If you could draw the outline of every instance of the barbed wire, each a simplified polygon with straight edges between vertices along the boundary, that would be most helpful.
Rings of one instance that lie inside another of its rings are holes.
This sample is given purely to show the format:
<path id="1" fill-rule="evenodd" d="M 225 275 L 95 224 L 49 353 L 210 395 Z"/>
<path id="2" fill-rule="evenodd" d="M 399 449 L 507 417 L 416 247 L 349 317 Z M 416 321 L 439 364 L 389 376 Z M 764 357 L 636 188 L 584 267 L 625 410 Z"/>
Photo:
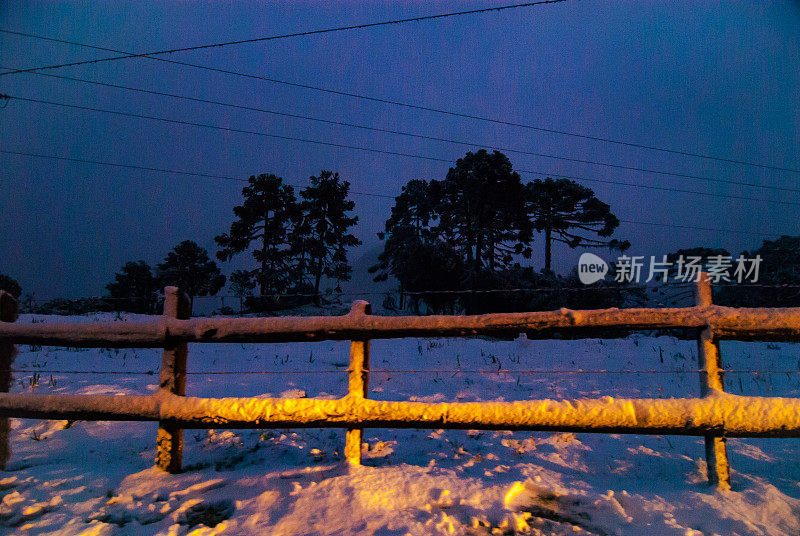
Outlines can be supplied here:
<path id="1" fill-rule="evenodd" d="M 125 375 L 158 375 L 160 371 L 156 370 L 142 371 L 109 371 L 87 370 L 60 370 L 38 369 L 11 369 L 10 372 L 19 373 L 69 374 L 102 374 Z M 250 374 L 323 374 L 348 372 L 345 368 L 344 370 L 293 370 L 281 371 L 199 371 L 185 372 L 186 375 L 217 375 Z"/>
<path id="2" fill-rule="evenodd" d="M 473 374 L 503 374 L 507 375 L 518 374 L 620 374 L 648 373 L 647 374 L 695 373 L 703 372 L 698 370 L 572 370 L 556 369 L 552 370 L 544 369 L 523 369 L 519 370 L 503 369 L 488 370 L 484 369 L 473 370 L 467 369 L 428 369 L 424 370 L 406 369 L 393 370 L 385 369 L 380 369 L 376 370 L 369 370 L 368 373 L 425 373 L 460 374 L 458 373 Z"/>
<path id="3" fill-rule="evenodd" d="M 679 283 L 665 283 L 658 286 L 649 287 L 641 286 L 622 286 L 616 287 L 610 286 L 554 287 L 513 288 L 505 289 L 478 289 L 444 290 L 404 291 L 401 293 L 407 296 L 437 294 L 468 294 L 557 292 L 564 291 L 620 291 L 651 290 L 666 287 L 674 288 L 683 287 L 695 287 L 695 283 L 681 282 Z M 364 291 L 336 292 L 332 294 L 320 293 L 270 293 L 262 295 L 232 295 L 194 296 L 192 300 L 213 299 L 249 299 L 256 300 L 264 298 L 283 298 L 306 297 L 335 298 L 348 296 L 385 296 L 389 294 L 401 294 L 398 290 L 389 290 L 385 291 Z M 40 299 L 32 298 L 25 301 L 36 303 L 45 303 L 61 301 L 88 301 L 92 300 L 101 301 L 126 302 L 135 301 L 158 302 L 163 298 L 153 298 L 140 296 L 120 297 L 88 296 L 90 297 Z"/>
<path id="4" fill-rule="evenodd" d="M 505 369 L 375 369 L 369 370 L 365 369 L 364 373 L 379 374 L 456 374 L 511 375 L 516 374 L 535 375 L 539 374 L 543 375 L 554 374 L 574 375 L 595 374 L 601 375 L 628 374 L 702 374 L 705 370 L 576 370 L 554 369 L 523 369 L 519 370 Z M 338 374 L 349 373 L 348 369 L 336 370 L 277 370 L 255 371 L 191 371 L 184 373 L 188 375 L 272 375 L 295 374 Z M 159 370 L 139 371 L 62 370 L 38 369 L 10 369 L 11 373 L 36 374 L 83 374 L 100 375 L 104 374 L 117 375 L 143 375 L 154 376 L 159 374 Z M 800 374 L 800 370 L 750 370 L 724 369 L 719 372 L 726 374 Z"/>
<path id="5" fill-rule="evenodd" d="M 100 374 L 121 375 L 157 375 L 159 371 L 108 371 L 86 370 L 61 370 L 39 369 L 10 369 L 9 372 L 16 373 L 22 373 L 27 374 L 31 373 L 36 374 L 79 374 L 96 375 Z"/>
<path id="6" fill-rule="evenodd" d="M 227 299 L 236 300 L 252 300 L 282 298 L 331 298 L 366 296 L 385 296 L 395 294 L 409 296 L 461 294 L 528 293 L 547 293 L 592 291 L 621 292 L 646 291 L 654 292 L 667 288 L 692 288 L 696 287 L 696 282 L 669 282 L 654 286 L 593 286 L 571 287 L 549 287 L 493 289 L 433 290 L 400 292 L 396 290 L 353 292 L 338 292 L 333 294 L 317 293 L 272 293 L 261 295 L 247 295 L 243 296 L 233 295 L 193 296 L 193 300 Z M 119 297 L 89 296 L 91 297 L 39 299 L 33 298 L 21 301 L 34 303 L 73 302 L 83 301 L 128 302 L 160 302 L 163 298 L 152 298 L 139 296 Z M 740 289 L 765 288 L 785 289 L 790 288 L 800 289 L 800 284 L 769 284 L 747 283 L 712 283 L 713 288 L 736 288 Z"/>

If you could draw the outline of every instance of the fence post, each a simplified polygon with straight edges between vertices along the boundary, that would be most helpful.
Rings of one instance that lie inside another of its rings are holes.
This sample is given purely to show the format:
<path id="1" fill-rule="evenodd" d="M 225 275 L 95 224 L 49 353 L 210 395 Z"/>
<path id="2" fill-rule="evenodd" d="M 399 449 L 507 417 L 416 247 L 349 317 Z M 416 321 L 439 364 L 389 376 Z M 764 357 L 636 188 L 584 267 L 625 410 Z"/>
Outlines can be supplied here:
<path id="1" fill-rule="evenodd" d="M 706 328 L 701 332 L 698 342 L 698 358 L 700 373 L 701 396 L 705 397 L 715 393 L 724 392 L 724 382 L 721 364 L 719 344 L 710 328 Z M 709 483 L 721 490 L 730 490 L 730 472 L 726 446 L 726 438 L 718 434 L 707 434 L 705 438 L 705 448 Z M 697 284 L 697 296 L 696 303 L 697 307 L 708 307 L 712 305 L 712 289 L 708 273 L 701 272 Z"/>
<path id="2" fill-rule="evenodd" d="M 159 378 L 159 394 L 185 395 L 187 354 L 187 342 L 172 342 L 168 340 L 164 347 Z M 182 464 L 183 436 L 183 430 L 172 423 L 160 421 L 157 439 L 156 467 L 173 474 L 180 472 Z M 164 289 L 165 298 L 163 316 L 165 321 L 172 319 L 188 319 L 191 315 L 191 305 L 187 296 L 176 287 L 169 286 Z"/>
<path id="3" fill-rule="evenodd" d="M 12 377 L 11 366 L 17 350 L 12 342 L 0 341 L 0 392 L 7 393 L 10 389 Z M 11 454 L 10 441 L 10 427 L 9 418 L 5 417 L 0 417 L 0 470 L 4 470 Z M 12 295 L 4 291 L 0 290 L 0 322 L 14 322 L 17 318 L 17 302 Z"/>
<path id="4" fill-rule="evenodd" d="M 369 340 L 351 341 L 348 392 L 349 398 L 357 402 L 367 397 L 368 391 L 369 367 Z M 363 435 L 363 428 L 348 428 L 346 432 L 346 440 L 344 452 L 346 460 L 352 465 L 361 465 L 361 451 Z M 355 316 L 359 315 L 363 316 L 371 314 L 371 306 L 367 301 L 357 300 L 353 304 L 349 314 Z"/>

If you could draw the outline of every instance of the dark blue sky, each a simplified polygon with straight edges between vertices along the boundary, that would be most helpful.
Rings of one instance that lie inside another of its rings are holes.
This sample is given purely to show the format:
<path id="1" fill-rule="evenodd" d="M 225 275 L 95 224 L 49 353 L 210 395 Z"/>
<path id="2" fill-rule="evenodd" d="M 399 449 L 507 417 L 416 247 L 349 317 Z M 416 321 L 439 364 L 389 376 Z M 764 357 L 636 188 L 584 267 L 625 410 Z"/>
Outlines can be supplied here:
<path id="1" fill-rule="evenodd" d="M 575 0 L 560 4 L 181 53 L 170 58 L 328 88 L 545 127 L 800 169 L 800 2 L 606 2 Z M 442 158 L 452 162 L 469 150 L 495 146 L 775 186 L 800 187 L 800 174 L 715 162 L 430 113 L 184 67 L 141 58 L 59 69 L 58 74 L 471 142 L 473 148 L 141 94 L 27 74 L 0 76 L 0 93 Z M 189 238 L 210 249 L 215 235 L 228 229 L 234 205 L 240 202 L 241 183 L 0 154 L 0 272 L 13 276 L 38 297 L 99 295 L 125 260 L 143 259 L 155 265 L 178 242 Z M 395 195 L 409 179 L 443 179 L 449 164 L 122 117 L 12 100 L 0 113 L 0 149 L 38 153 L 242 177 L 271 171 L 300 186 L 321 169 L 334 169 L 351 182 L 353 191 Z M 0 2 L 0 28 L 139 52 L 498 5 L 494 2 L 245 2 L 229 3 L 141 2 Z M 726 233 L 622 223 L 616 236 L 631 240 L 633 254 L 660 254 L 691 246 L 725 247 L 736 253 L 782 234 L 799 234 L 795 206 L 584 182 L 622 219 L 728 229 Z M 749 197 L 800 202 L 800 194 L 650 174 L 507 153 L 516 168 Z M 0 66 L 22 68 L 101 57 L 109 53 L 0 33 Z M 392 199 L 357 195 L 358 235 L 366 244 L 350 256 L 355 263 L 373 255 L 379 244 L 375 235 L 389 214 Z M 556 268 L 568 271 L 580 252 L 556 250 Z M 361 261 L 350 289 L 364 291 L 366 264 Z M 542 267 L 539 248 L 532 264 Z"/>

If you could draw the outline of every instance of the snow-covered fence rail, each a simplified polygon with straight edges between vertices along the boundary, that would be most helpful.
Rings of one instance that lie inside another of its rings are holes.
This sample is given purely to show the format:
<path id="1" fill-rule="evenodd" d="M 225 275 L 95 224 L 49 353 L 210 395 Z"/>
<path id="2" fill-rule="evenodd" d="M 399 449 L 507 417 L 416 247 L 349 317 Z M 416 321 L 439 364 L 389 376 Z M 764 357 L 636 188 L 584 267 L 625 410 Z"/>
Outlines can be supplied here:
<path id="1" fill-rule="evenodd" d="M 685 328 L 712 329 L 716 340 L 732 339 L 743 340 L 786 341 L 797 340 L 800 329 L 800 308 L 734 308 L 709 305 L 683 308 L 576 310 L 567 310 L 520 313 L 506 313 L 464 316 L 378 316 L 351 314 L 334 317 L 309 317 L 243 318 L 218 317 L 185 319 L 163 318 L 145 322 L 107 322 L 91 324 L 75 323 L 18 325 L 8 324 L 0 326 L 0 337 L 24 344 L 88 347 L 142 347 L 159 348 L 170 342 L 200 343 L 204 342 L 227 343 L 285 342 L 337 340 L 384 339 L 411 337 L 459 337 L 477 335 L 516 336 L 524 332 L 540 338 L 556 331 L 596 338 L 598 330 L 652 330 Z"/>
<path id="2" fill-rule="evenodd" d="M 12 342 L 41 345 L 164 348 L 158 393 L 148 396 L 49 395 L 0 393 L 0 416 L 57 419 L 159 421 L 157 466 L 169 471 L 180 470 L 183 428 L 339 427 L 347 429 L 345 455 L 350 462 L 360 464 L 363 427 L 494 429 L 691 435 L 705 436 L 710 481 L 727 488 L 730 481 L 724 437 L 800 437 L 800 399 L 739 396 L 724 393 L 718 343 L 720 339 L 761 340 L 800 340 L 800 308 L 729 308 L 712 305 L 710 284 L 704 273 L 698 285 L 698 299 L 695 307 L 664 309 L 620 309 L 494 314 L 471 316 L 394 317 L 372 316 L 367 302 L 356 301 L 349 314 L 339 317 L 285 318 L 188 318 L 185 299 L 175 288 L 167 288 L 164 316 L 146 323 L 46 324 L 18 325 L 3 317 L 0 327 L 0 357 L 13 354 Z M 699 346 L 701 397 L 676 399 L 593 399 L 463 403 L 382 402 L 368 399 L 369 340 L 379 338 L 533 334 L 539 337 L 558 332 L 591 337 L 599 330 L 666 329 L 676 328 L 693 331 Z M 351 339 L 348 395 L 338 400 L 236 398 L 219 399 L 184 397 L 187 342 L 292 342 Z"/>

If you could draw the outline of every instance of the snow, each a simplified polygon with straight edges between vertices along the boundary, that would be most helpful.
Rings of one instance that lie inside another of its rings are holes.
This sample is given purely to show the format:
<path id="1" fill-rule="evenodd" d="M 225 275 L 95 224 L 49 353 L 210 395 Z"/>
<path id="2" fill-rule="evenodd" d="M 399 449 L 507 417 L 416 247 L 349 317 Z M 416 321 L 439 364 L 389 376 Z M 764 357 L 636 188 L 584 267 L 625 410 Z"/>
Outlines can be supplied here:
<path id="1" fill-rule="evenodd" d="M 344 429 L 186 430 L 183 474 L 168 475 L 153 468 L 157 424 L 138 422 L 82 422 L 12 419 L 12 456 L 0 479 L 0 534 L 104 535 L 183 534 L 424 534 L 787 535 L 800 533 L 800 441 L 792 439 L 729 439 L 733 491 L 717 493 L 706 483 L 703 440 L 697 437 L 456 430 L 364 430 L 364 466 L 352 468 L 343 462 Z M 697 371 L 697 343 L 666 337 L 632 336 L 622 339 L 555 340 L 407 339 L 372 341 L 369 398 L 380 401 L 469 402 L 486 401 L 509 402 L 538 398 L 691 398 L 699 395 L 699 374 L 550 374 L 386 373 L 375 369 L 428 370 L 439 369 L 672 370 Z M 313 374 L 219 374 L 187 376 L 187 395 L 209 397 L 270 397 L 334 399 L 347 393 L 348 342 L 284 344 L 189 344 L 189 372 L 333 370 L 340 372 Z M 20 345 L 15 365 L 14 393 L 108 395 L 154 393 L 161 351 L 145 349 L 73 349 Z M 792 344 L 721 342 L 722 363 L 727 369 L 796 370 L 800 364 L 800 349 Z M 726 374 L 726 389 L 733 395 L 800 397 L 800 374 Z M 48 374 L 41 370 L 151 371 L 155 374 Z M 65 321 L 63 317 L 23 315 L 19 323 Z M 70 322 L 113 321 L 116 314 L 68 318 Z M 123 315 L 118 321 L 146 321 L 134 315 Z"/>

